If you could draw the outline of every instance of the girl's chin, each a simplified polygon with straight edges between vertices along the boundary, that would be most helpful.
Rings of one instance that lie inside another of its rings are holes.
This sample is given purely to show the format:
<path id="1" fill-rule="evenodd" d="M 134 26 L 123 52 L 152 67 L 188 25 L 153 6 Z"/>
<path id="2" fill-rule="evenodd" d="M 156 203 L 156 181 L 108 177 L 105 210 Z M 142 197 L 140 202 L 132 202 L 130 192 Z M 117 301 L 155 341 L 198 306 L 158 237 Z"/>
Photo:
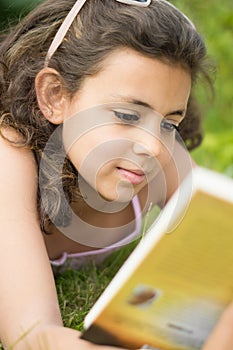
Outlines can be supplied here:
<path id="1" fill-rule="evenodd" d="M 110 202 L 127 203 L 128 203 L 132 200 L 134 196 L 138 194 L 144 186 L 135 186 L 137 187 L 131 186 L 117 186 L 117 187 L 116 191 L 112 193 L 112 195 L 111 196 L 110 192 L 106 193 L 99 193 L 99 194 L 103 200 Z"/>

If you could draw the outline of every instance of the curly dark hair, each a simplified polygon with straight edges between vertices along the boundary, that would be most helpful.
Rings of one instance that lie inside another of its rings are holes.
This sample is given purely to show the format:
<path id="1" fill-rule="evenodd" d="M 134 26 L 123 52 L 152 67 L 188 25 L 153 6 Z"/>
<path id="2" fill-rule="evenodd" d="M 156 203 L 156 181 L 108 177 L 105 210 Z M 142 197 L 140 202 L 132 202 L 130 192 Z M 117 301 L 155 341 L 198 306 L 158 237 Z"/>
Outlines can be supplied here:
<path id="1" fill-rule="evenodd" d="M 72 97 L 80 87 L 85 77 L 95 74 L 101 70 L 103 60 L 114 50 L 120 47 L 126 47 L 131 48 L 149 57 L 176 64 L 180 64 L 191 73 L 193 86 L 201 75 L 209 80 L 208 69 L 206 63 L 206 49 L 203 39 L 181 14 L 163 1 L 152 0 L 150 6 L 143 8 L 121 4 L 112 0 L 90 0 L 85 3 L 80 13 L 74 21 L 62 43 L 49 62 L 49 66 L 57 70 L 62 78 L 62 83 L 68 94 Z M 20 22 L 17 26 L 1 36 L 0 56 L 0 130 L 4 138 L 3 130 L 5 126 L 10 126 L 23 136 L 23 141 L 16 146 L 32 148 L 39 167 L 44 147 L 57 126 L 49 122 L 43 115 L 38 106 L 35 88 L 35 77 L 44 66 L 45 58 L 49 47 L 57 31 L 76 0 L 46 0 Z M 61 155 L 63 151 L 60 146 L 55 145 L 45 164 L 41 183 L 38 187 L 38 208 L 43 230 L 49 221 L 46 213 L 50 212 L 50 219 L 59 226 L 67 226 L 71 217 L 66 202 L 61 199 L 61 189 L 64 189 L 68 202 L 79 196 L 76 186 L 77 171 L 66 157 L 62 176 L 59 170 L 64 159 Z M 180 125 L 179 131 L 189 150 L 198 146 L 202 141 L 201 124 L 201 114 L 195 99 L 191 93 L 185 118 Z M 41 199 L 43 195 L 43 206 Z"/>

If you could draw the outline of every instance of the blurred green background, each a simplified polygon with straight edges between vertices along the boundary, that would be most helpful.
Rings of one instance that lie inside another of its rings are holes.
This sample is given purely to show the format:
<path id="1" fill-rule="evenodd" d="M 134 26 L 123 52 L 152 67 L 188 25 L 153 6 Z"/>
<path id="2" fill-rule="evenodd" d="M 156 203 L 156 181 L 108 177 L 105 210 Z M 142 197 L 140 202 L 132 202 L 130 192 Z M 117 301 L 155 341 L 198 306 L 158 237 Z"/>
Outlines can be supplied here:
<path id="1" fill-rule="evenodd" d="M 194 159 L 201 165 L 225 173 L 233 178 L 233 83 L 232 79 L 233 71 L 233 0 L 227 0 L 221 1 L 217 0 L 172 0 L 172 2 L 185 12 L 194 22 L 197 28 L 203 35 L 206 41 L 210 58 L 216 66 L 217 70 L 215 82 L 215 96 L 213 100 L 207 92 L 205 87 L 198 89 L 197 93 L 203 108 L 203 113 L 205 117 L 203 126 L 205 137 L 202 146 L 192 152 Z M 37 4 L 44 0 L 1 0 L 0 7 L 0 25 L 2 29 L 6 28 L 11 22 L 20 19 Z"/>

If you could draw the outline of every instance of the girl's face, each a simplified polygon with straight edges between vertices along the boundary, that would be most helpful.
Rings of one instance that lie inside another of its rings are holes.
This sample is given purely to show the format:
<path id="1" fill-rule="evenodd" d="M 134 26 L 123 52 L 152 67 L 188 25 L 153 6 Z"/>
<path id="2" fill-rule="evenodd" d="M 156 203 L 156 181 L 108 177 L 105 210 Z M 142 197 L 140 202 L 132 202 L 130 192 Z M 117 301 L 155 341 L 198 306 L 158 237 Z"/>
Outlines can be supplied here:
<path id="1" fill-rule="evenodd" d="M 186 111 L 191 85 L 190 73 L 180 66 L 164 63 L 158 60 L 146 57 L 130 49 L 122 49 L 114 52 L 106 59 L 102 70 L 97 74 L 84 80 L 82 87 L 70 101 L 66 103 L 63 111 L 64 115 L 63 131 L 64 143 L 69 157 L 81 176 L 80 188 L 88 192 L 88 187 L 95 190 L 100 196 L 108 201 L 114 201 L 127 202 L 145 186 L 170 160 L 175 140 L 175 128 L 183 119 Z"/>

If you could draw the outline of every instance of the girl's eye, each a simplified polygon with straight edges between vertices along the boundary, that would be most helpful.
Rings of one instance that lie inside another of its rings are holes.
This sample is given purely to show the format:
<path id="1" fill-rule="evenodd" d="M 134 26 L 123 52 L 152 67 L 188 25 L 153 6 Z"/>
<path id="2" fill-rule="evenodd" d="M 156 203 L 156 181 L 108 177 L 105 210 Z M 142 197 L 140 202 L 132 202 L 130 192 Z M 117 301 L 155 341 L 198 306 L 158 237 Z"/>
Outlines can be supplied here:
<path id="1" fill-rule="evenodd" d="M 135 114 L 128 113 L 116 111 L 114 111 L 115 116 L 121 120 L 122 121 L 126 123 L 134 123 L 138 121 L 139 120 L 139 116 Z"/>
<path id="2" fill-rule="evenodd" d="M 165 119 L 163 120 L 162 121 L 160 125 L 161 129 L 165 131 L 170 132 L 178 131 L 178 126 L 170 121 L 169 121 Z"/>

